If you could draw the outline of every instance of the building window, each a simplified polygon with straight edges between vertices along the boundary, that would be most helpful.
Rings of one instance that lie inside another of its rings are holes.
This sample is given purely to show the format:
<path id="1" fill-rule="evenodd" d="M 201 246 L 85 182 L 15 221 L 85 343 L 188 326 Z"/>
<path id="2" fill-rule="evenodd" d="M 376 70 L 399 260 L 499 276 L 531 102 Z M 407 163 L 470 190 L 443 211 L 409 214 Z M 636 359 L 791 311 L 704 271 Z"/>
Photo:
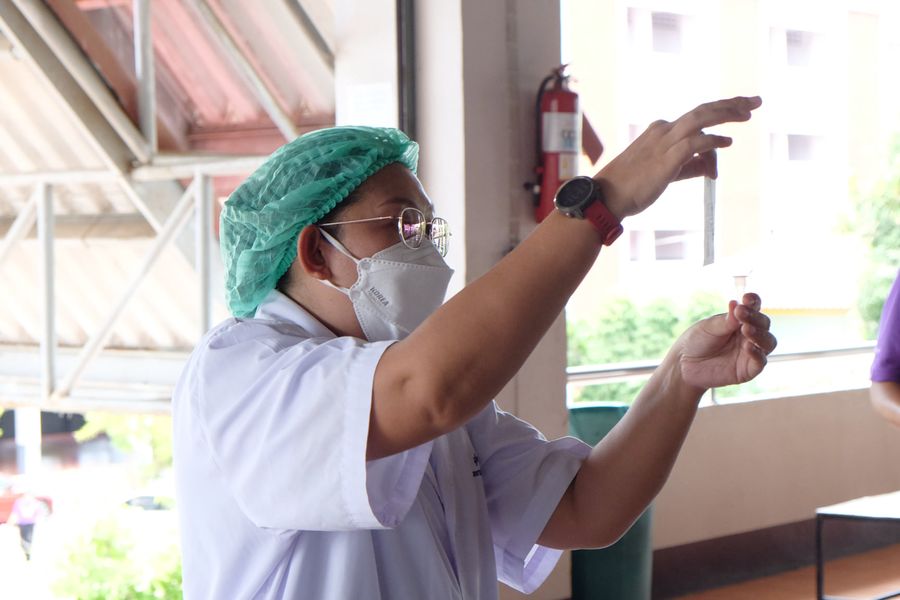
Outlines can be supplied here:
<path id="1" fill-rule="evenodd" d="M 786 55 L 788 66 L 809 67 L 813 60 L 815 38 L 815 34 L 807 31 L 786 30 Z"/>
<path id="2" fill-rule="evenodd" d="M 629 232 L 629 239 L 630 261 L 643 261 L 652 260 L 654 256 L 653 241 L 649 231 L 633 230 Z"/>
<path id="3" fill-rule="evenodd" d="M 685 230 L 632 230 L 629 234 L 630 261 L 647 261 L 684 260 L 688 259 L 691 233 Z"/>
<path id="4" fill-rule="evenodd" d="M 657 52 L 675 54 L 681 53 L 682 49 L 682 41 L 683 25 L 681 15 L 672 13 L 658 12 L 652 12 L 652 36 L 653 50 Z"/>
<path id="5" fill-rule="evenodd" d="M 655 259 L 659 261 L 664 260 L 683 260 L 687 258 L 687 231 L 681 230 L 658 230 L 654 232 L 655 252 Z"/>
<path id="6" fill-rule="evenodd" d="M 770 151 L 772 159 L 778 161 L 793 161 L 798 162 L 822 160 L 826 151 L 825 138 L 817 135 L 773 133 L 770 136 Z"/>
<path id="7" fill-rule="evenodd" d="M 818 136 L 795 134 L 787 134 L 787 152 L 788 160 L 793 161 L 811 161 L 817 159 L 820 153 L 821 140 Z"/>

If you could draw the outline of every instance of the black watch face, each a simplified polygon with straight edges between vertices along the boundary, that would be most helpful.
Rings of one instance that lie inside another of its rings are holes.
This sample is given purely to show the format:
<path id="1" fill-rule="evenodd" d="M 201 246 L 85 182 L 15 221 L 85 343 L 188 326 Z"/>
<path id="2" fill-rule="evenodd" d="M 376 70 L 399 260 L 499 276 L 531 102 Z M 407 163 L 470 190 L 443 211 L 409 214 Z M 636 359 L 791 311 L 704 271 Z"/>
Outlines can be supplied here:
<path id="1" fill-rule="evenodd" d="M 590 198 L 593 192 L 594 188 L 592 180 L 586 177 L 576 177 L 563 185 L 558 192 L 556 199 L 557 206 L 562 209 L 578 208 L 584 205 Z"/>

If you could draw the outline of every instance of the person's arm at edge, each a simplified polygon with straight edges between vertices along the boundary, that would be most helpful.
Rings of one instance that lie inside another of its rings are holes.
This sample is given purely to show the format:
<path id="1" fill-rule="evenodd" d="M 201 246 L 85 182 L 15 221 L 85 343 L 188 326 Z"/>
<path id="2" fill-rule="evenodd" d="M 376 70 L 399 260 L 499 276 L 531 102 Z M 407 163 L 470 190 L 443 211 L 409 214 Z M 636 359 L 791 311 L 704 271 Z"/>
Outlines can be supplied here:
<path id="1" fill-rule="evenodd" d="M 409 449 L 461 426 L 481 410 L 517 372 L 593 264 L 601 248 L 597 233 L 589 223 L 553 213 L 524 241 L 490 271 L 449 300 L 408 337 L 386 350 L 375 372 L 367 458 L 374 459 Z M 597 174 L 610 211 L 620 219 L 644 210 L 675 178 L 715 173 L 714 159 L 710 169 L 708 157 L 716 148 L 729 146 L 731 139 L 702 133 L 702 128 L 726 122 L 749 120 L 751 111 L 760 105 L 759 99 L 734 99 L 703 105 L 672 123 L 655 122 L 639 139 Z"/>
<path id="2" fill-rule="evenodd" d="M 890 381 L 873 381 L 870 390 L 870 401 L 875 411 L 882 417 L 895 426 L 900 427 L 900 382 Z"/>
<path id="3" fill-rule="evenodd" d="M 900 292 L 900 270 L 898 273 L 885 301 L 879 321 L 879 331 L 871 373 L 870 401 L 875 412 L 893 425 L 900 427 L 900 360 L 897 355 L 900 351 Z"/>

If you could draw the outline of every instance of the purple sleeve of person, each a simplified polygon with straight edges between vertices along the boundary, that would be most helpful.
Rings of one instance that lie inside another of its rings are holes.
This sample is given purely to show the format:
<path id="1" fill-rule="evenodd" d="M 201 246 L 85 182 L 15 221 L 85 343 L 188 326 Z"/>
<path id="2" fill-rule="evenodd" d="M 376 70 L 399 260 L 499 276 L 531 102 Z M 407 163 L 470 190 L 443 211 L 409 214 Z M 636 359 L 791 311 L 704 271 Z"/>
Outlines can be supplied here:
<path id="1" fill-rule="evenodd" d="M 875 351 L 875 358 L 872 366 L 871 375 L 872 381 L 883 382 L 887 381 L 900 382 L 900 271 L 897 276 L 884 304 Z"/>

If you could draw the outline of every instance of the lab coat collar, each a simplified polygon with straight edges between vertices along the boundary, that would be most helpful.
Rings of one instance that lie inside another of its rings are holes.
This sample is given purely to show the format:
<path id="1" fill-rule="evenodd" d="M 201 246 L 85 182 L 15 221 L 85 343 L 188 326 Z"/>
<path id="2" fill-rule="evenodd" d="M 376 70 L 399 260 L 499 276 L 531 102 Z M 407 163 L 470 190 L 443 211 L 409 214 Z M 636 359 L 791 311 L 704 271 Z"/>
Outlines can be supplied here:
<path id="1" fill-rule="evenodd" d="M 290 322 L 298 325 L 314 337 L 325 338 L 335 338 L 336 335 L 301 306 L 285 295 L 277 290 L 272 290 L 257 309 L 254 318 L 261 319 Z"/>

